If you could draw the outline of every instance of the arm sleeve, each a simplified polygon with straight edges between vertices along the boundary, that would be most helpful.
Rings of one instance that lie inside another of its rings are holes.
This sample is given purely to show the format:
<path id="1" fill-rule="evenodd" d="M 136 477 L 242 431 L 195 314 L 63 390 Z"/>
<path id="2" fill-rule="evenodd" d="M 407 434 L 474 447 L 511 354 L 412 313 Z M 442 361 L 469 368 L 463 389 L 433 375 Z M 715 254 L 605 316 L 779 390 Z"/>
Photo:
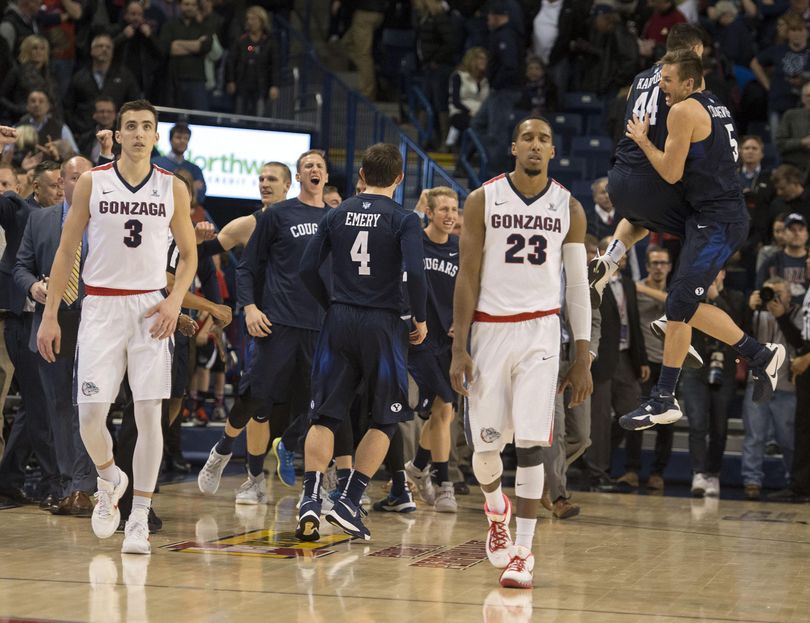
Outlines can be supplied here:
<path id="1" fill-rule="evenodd" d="M 242 307 L 253 304 L 261 306 L 261 292 L 264 285 L 263 281 L 268 261 L 267 251 L 270 242 L 275 234 L 275 213 L 270 209 L 262 214 L 255 230 L 250 238 L 237 267 L 237 296 L 238 304 Z"/>
<path id="2" fill-rule="evenodd" d="M 575 341 L 584 340 L 590 341 L 592 317 L 587 272 L 587 258 L 584 244 L 571 242 L 562 245 L 563 261 L 566 278 L 566 291 L 565 295 L 567 314 Z"/>
<path id="3" fill-rule="evenodd" d="M 214 256 L 225 252 L 225 251 L 217 237 L 212 240 L 208 240 L 201 243 L 197 246 L 198 259 Z"/>
<path id="4" fill-rule="evenodd" d="M 37 274 L 37 266 L 33 243 L 33 232 L 31 219 L 29 218 L 26 224 L 22 239 L 17 253 L 16 260 L 12 273 L 15 285 L 28 295 L 31 287 L 39 278 Z"/>
<path id="5" fill-rule="evenodd" d="M 423 236 L 417 213 L 410 213 L 403 220 L 400 232 L 400 248 L 402 253 L 404 268 L 408 275 L 407 286 L 411 310 L 415 321 L 420 322 L 426 321 L 427 294 L 427 282 L 424 272 L 424 249 L 422 240 Z"/>
<path id="6" fill-rule="evenodd" d="M 322 308 L 326 309 L 329 304 L 329 290 L 320 275 L 319 269 L 331 252 L 331 247 L 328 229 L 328 223 L 329 215 L 327 214 L 320 222 L 317 233 L 311 238 L 306 247 L 299 268 L 299 275 L 304 285 Z"/>

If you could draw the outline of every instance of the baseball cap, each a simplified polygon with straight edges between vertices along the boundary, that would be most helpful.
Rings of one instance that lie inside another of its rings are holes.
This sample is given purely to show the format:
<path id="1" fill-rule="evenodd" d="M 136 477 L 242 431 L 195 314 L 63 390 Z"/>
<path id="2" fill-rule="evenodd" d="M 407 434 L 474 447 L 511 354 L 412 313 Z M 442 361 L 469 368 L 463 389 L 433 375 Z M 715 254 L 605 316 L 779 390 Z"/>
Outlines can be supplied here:
<path id="1" fill-rule="evenodd" d="M 785 228 L 787 228 L 794 224 L 800 224 L 807 227 L 807 220 L 802 214 L 798 213 L 790 213 L 785 219 L 784 224 Z"/>
<path id="2" fill-rule="evenodd" d="M 487 14 L 502 15 L 508 15 L 509 13 L 507 3 L 501 0 L 493 0 L 488 3 L 487 10 Z"/>

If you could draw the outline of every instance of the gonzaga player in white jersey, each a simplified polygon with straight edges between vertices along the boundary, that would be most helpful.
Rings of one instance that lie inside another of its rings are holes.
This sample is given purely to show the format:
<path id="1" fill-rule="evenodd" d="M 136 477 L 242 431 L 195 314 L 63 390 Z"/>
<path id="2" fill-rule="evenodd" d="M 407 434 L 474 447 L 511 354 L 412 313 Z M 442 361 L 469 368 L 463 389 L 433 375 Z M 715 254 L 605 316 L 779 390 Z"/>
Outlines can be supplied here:
<path id="1" fill-rule="evenodd" d="M 484 509 L 490 525 L 485 547 L 491 564 L 504 569 L 499 580 L 504 587 L 531 588 L 534 559 L 531 548 L 544 479 L 540 448 L 551 444 L 560 338 L 559 313 L 562 273 L 565 269 L 567 309 L 577 347 L 577 359 L 561 386 L 573 386 L 573 405 L 582 402 L 592 390 L 589 349 L 591 320 L 584 241 L 587 223 L 582 206 L 562 186 L 548 177 L 548 162 L 554 155 L 551 125 L 543 118 L 531 116 L 518 123 L 513 136 L 512 153 L 516 158 L 515 170 L 489 181 L 467 198 L 460 251 L 460 266 L 454 297 L 455 331 L 451 377 L 455 390 L 468 397 L 467 430 L 474 448 L 473 469 L 487 500 Z M 501 449 L 514 438 L 518 463 L 516 478 L 517 530 L 514 545 L 509 530 L 511 503 L 501 490 Z M 466 342 L 471 332 L 470 355 Z"/>
<path id="2" fill-rule="evenodd" d="M 122 548 L 123 553 L 150 554 L 147 519 L 162 457 L 161 401 L 170 397 L 172 340 L 183 297 L 193 280 L 197 264 L 195 236 L 191 222 L 188 191 L 182 181 L 149 163 L 152 149 L 157 140 L 157 112 L 149 102 L 140 99 L 121 106 L 115 139 L 123 146 L 118 161 L 92 170 L 79 178 L 52 269 L 46 305 L 37 339 L 39 351 L 47 361 L 53 362 L 61 344 L 57 315 L 60 299 L 74 295 L 79 285 L 78 267 L 84 237 L 88 248 L 81 277 L 85 290 L 77 347 L 74 382 L 79 410 L 81 436 L 99 474 L 92 528 L 99 538 L 111 537 L 119 523 L 118 501 L 128 486 L 127 476 L 114 464 L 111 438 L 104 422 L 126 372 L 133 396 L 138 435 L 133 462 L 133 503 Z M 167 297 L 161 292 L 166 286 L 166 264 L 170 235 L 174 237 L 179 254 L 174 287 Z"/>

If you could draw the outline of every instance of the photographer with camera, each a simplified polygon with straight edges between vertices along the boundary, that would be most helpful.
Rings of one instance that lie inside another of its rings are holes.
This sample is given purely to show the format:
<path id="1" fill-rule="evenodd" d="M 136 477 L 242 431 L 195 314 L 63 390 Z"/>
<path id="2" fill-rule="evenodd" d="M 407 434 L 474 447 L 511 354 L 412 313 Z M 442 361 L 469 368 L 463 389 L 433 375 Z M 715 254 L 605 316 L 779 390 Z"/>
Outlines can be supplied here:
<path id="1" fill-rule="evenodd" d="M 794 305 L 801 305 L 810 284 L 810 269 L 808 265 L 809 256 L 807 247 L 808 237 L 808 224 L 805 216 L 796 212 L 788 213 L 784 220 L 784 227 L 785 247 L 765 261 L 760 268 L 757 275 L 756 285 L 759 290 L 767 279 L 775 277 L 780 277 L 787 281 L 791 296 L 791 300 Z"/>
<path id="2" fill-rule="evenodd" d="M 791 303 L 790 283 L 780 277 L 774 277 L 767 280 L 761 289 L 753 292 L 749 299 L 750 312 L 746 329 L 752 336 L 786 346 L 788 356 L 782 366 L 776 389 L 770 401 L 759 404 L 752 402 L 753 384 L 749 381 L 746 389 L 743 406 L 743 418 L 745 434 L 742 455 L 742 474 L 746 498 L 752 500 L 760 499 L 763 476 L 763 462 L 769 427 L 773 425 L 777 443 L 781 449 L 786 478 L 789 480 L 794 448 L 794 422 L 796 407 L 796 394 L 790 372 L 790 362 L 796 351 L 786 339 L 781 327 L 786 322 L 791 324 L 797 332 L 802 322 L 801 306 Z"/>
<path id="3" fill-rule="evenodd" d="M 694 497 L 719 497 L 720 491 L 719 475 L 726 444 L 728 411 L 735 392 L 736 356 L 732 348 L 698 331 L 693 331 L 692 345 L 707 363 L 703 368 L 686 368 L 682 369 L 679 393 L 682 409 L 689 422 L 689 448 L 693 477 L 691 492 Z M 739 292 L 724 289 L 725 270 L 721 270 L 706 293 L 706 303 L 716 306 L 727 313 L 737 325 L 741 325 L 744 300 Z"/>

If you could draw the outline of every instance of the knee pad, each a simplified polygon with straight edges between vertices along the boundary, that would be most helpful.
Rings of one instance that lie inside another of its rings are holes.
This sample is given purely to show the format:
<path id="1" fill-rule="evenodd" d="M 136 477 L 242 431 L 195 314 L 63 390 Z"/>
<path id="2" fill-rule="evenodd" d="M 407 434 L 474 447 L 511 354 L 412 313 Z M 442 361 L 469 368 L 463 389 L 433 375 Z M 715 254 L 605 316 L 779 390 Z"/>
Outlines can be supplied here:
<path id="1" fill-rule="evenodd" d="M 691 290 L 693 284 L 681 283 L 676 283 L 670 290 L 667 296 L 665 307 L 667 320 L 671 320 L 677 322 L 689 322 L 697 310 L 699 303 L 705 292 L 704 288 L 699 286 Z"/>
<path id="2" fill-rule="evenodd" d="M 487 452 L 476 452 L 473 454 L 472 461 L 473 472 L 476 478 L 481 485 L 488 485 L 496 481 L 502 476 L 503 468 L 500 453 L 495 451 L 489 451 Z"/>
<path id="3" fill-rule="evenodd" d="M 269 419 L 270 413 L 259 411 L 252 416 L 253 420 L 259 423 L 266 423 Z"/>
<path id="4" fill-rule="evenodd" d="M 258 421 L 267 421 L 270 412 L 266 412 L 260 417 L 259 412 L 263 405 L 263 401 L 252 398 L 248 393 L 238 397 L 228 416 L 228 423 L 235 428 L 242 429 L 247 426 L 250 419 L 255 419 Z"/>
<path id="5" fill-rule="evenodd" d="M 533 466 L 522 466 L 519 464 L 516 470 L 515 491 L 518 498 L 534 500 L 539 500 L 542 496 L 544 481 L 544 465 L 541 463 Z"/>
<path id="6" fill-rule="evenodd" d="M 515 447 L 518 467 L 525 467 L 527 468 L 542 464 L 543 460 L 541 447 L 536 445 L 529 447 L 520 447 L 519 445 Z"/>
<path id="7" fill-rule="evenodd" d="M 380 431 L 386 435 L 390 441 L 399 430 L 399 422 L 393 422 L 395 423 L 383 424 L 372 423 L 370 428 L 375 429 Z"/>

